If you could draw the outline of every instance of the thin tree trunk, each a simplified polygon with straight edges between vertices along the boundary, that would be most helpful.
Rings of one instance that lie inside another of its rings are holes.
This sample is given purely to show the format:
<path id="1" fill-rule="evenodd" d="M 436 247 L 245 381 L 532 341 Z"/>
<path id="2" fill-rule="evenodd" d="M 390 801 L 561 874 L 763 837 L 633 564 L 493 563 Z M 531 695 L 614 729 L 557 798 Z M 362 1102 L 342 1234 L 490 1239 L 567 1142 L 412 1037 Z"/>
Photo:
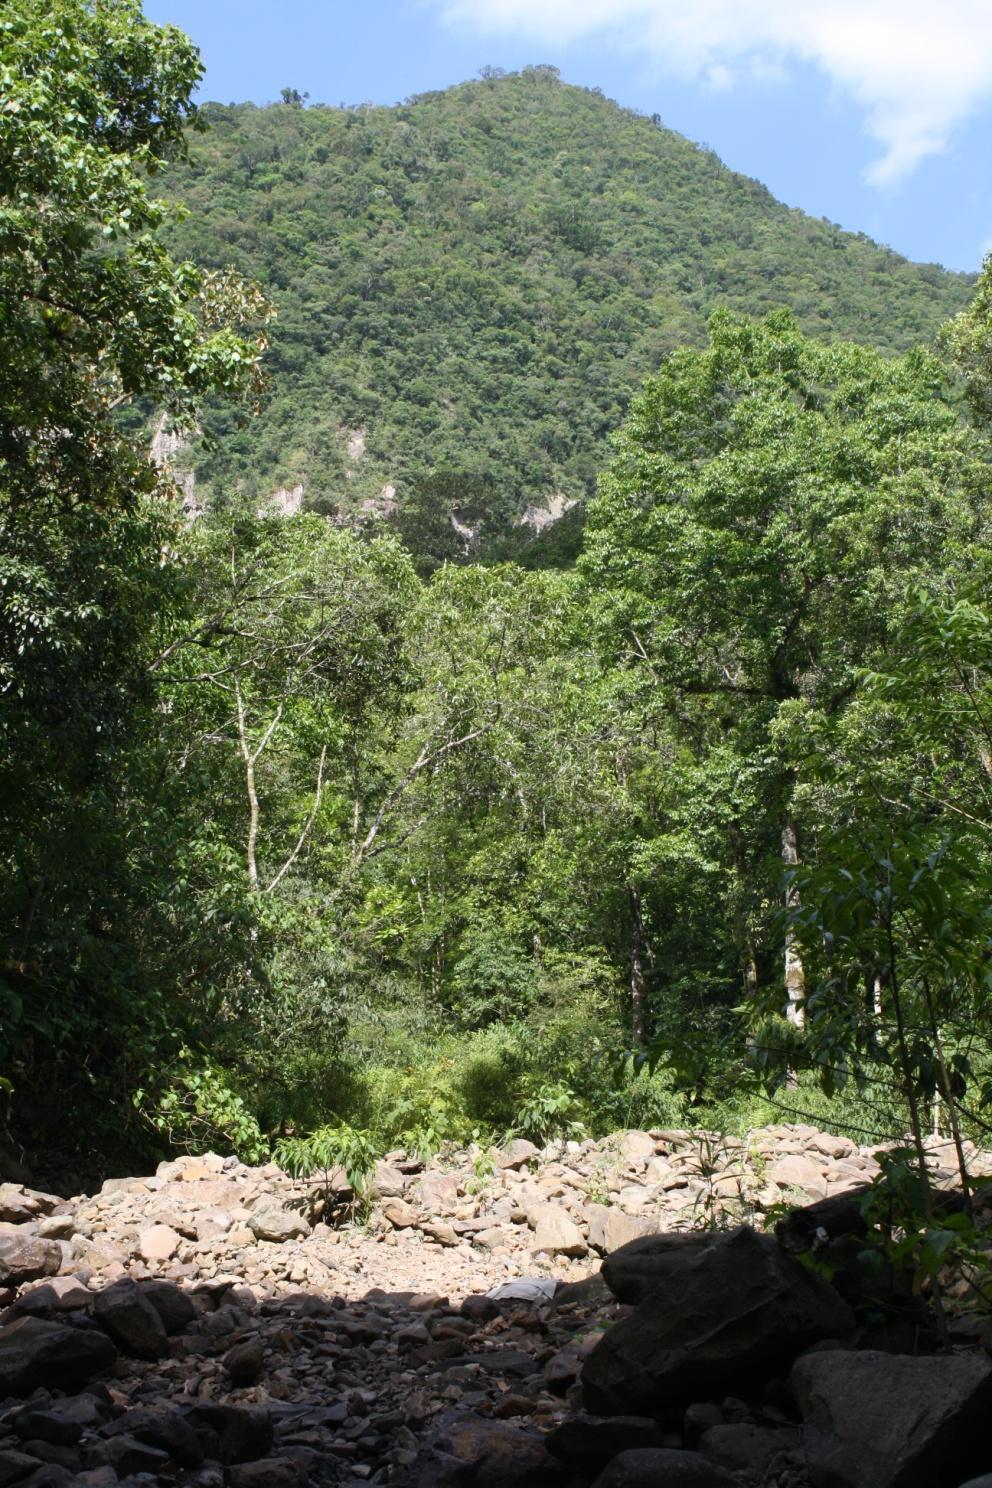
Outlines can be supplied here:
<path id="1" fill-rule="evenodd" d="M 629 887 L 631 908 L 630 958 L 631 1013 L 632 1039 L 635 1046 L 643 1045 L 646 1038 L 646 1017 L 645 1013 L 646 987 L 643 964 L 644 935 L 640 896 L 635 887 Z"/>
<path id="2" fill-rule="evenodd" d="M 786 1013 L 788 1020 L 798 1028 L 804 1028 L 805 974 L 795 935 L 791 926 L 787 921 L 785 935 L 784 958 L 785 985 L 788 999 Z M 786 822 L 782 830 L 781 843 L 782 860 L 786 869 L 798 867 L 799 859 L 796 828 L 791 820 Z M 790 915 L 799 905 L 799 895 L 795 885 L 790 883 L 786 889 L 785 902 L 786 911 Z"/>

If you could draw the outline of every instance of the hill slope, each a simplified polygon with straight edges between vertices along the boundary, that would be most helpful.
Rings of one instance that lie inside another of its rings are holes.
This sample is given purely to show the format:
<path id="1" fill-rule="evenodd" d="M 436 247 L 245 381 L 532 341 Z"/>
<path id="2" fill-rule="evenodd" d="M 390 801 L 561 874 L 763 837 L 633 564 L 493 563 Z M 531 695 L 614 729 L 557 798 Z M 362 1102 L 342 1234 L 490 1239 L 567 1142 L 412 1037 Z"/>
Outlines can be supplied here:
<path id="1" fill-rule="evenodd" d="M 389 510 L 392 486 L 413 547 L 456 553 L 469 537 L 511 533 L 526 507 L 563 506 L 588 494 L 631 390 L 678 342 L 700 340 L 708 312 L 722 304 L 754 313 L 787 304 L 814 335 L 858 339 L 896 350 L 926 338 L 969 298 L 969 278 L 909 262 L 870 241 L 781 205 L 757 182 L 728 171 L 712 153 L 590 91 L 562 84 L 553 69 L 533 68 L 415 98 L 396 108 L 207 105 L 210 132 L 194 142 L 192 166 L 177 171 L 165 189 L 190 205 L 189 220 L 173 231 L 172 246 L 209 265 L 232 263 L 264 284 L 279 308 L 270 363 L 274 390 L 263 416 L 240 431 L 219 409 L 210 423 L 217 446 L 193 452 L 201 485 L 218 492 L 237 484 L 254 495 L 304 485 L 306 503 L 325 510 Z M 448 525 L 452 509 L 465 532 Z"/>

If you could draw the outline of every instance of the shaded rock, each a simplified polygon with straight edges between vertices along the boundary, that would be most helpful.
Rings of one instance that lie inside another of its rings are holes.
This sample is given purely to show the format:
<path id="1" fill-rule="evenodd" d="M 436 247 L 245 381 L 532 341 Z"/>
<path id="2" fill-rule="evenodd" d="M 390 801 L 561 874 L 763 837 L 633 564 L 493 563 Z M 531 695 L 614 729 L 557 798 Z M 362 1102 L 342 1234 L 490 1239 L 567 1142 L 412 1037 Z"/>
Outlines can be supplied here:
<path id="1" fill-rule="evenodd" d="M 17 1412 L 12 1423 L 16 1434 L 24 1441 L 31 1439 L 63 1446 L 74 1446 L 82 1436 L 82 1426 L 55 1411 L 27 1407 Z"/>
<path id="2" fill-rule="evenodd" d="M 579 1413 L 563 1421 L 546 1436 L 545 1444 L 553 1456 L 573 1467 L 592 1472 L 603 1467 L 622 1451 L 662 1447 L 662 1431 L 652 1418 L 631 1416 L 598 1416 L 588 1413 Z"/>
<path id="3" fill-rule="evenodd" d="M 773 1239 L 743 1228 L 704 1247 L 676 1247 L 668 1253 L 666 1285 L 656 1287 L 634 1313 L 615 1324 L 593 1350 L 582 1369 L 582 1385 L 586 1406 L 600 1413 L 655 1410 L 724 1394 L 745 1377 L 750 1388 L 788 1367 L 799 1352 L 820 1339 L 843 1336 L 854 1330 L 854 1315 L 832 1287 L 784 1252 Z"/>
<path id="4" fill-rule="evenodd" d="M 115 1283 L 96 1295 L 93 1302 L 93 1317 L 123 1351 L 137 1358 L 156 1359 L 168 1354 L 168 1338 L 159 1313 L 134 1281 L 127 1279 Z"/>
<path id="5" fill-rule="evenodd" d="M 268 1456 L 273 1443 L 273 1425 L 268 1412 L 261 1408 L 245 1408 L 225 1405 L 199 1404 L 190 1411 L 189 1418 L 206 1454 L 228 1465 L 254 1461 Z"/>
<path id="6" fill-rule="evenodd" d="M 0 1230 L 0 1284 L 17 1286 L 35 1279 L 55 1275 L 60 1270 L 62 1263 L 62 1250 L 57 1241 L 41 1238 L 35 1235 L 19 1233 L 16 1226 Z"/>
<path id="7" fill-rule="evenodd" d="M 28 1316 L 16 1320 L 0 1329 L 0 1397 L 26 1395 L 40 1385 L 70 1389 L 82 1385 L 111 1366 L 117 1358 L 117 1351 L 110 1339 L 99 1330 L 75 1328 L 45 1319 Z"/>
<path id="8" fill-rule="evenodd" d="M 594 1481 L 592 1488 L 740 1488 L 740 1480 L 692 1452 L 662 1449 L 635 1449 L 621 1452 Z"/>
<path id="9" fill-rule="evenodd" d="M 306 1471 L 300 1463 L 284 1458 L 270 1458 L 231 1467 L 227 1475 L 228 1488 L 301 1488 L 307 1481 Z"/>
<path id="10" fill-rule="evenodd" d="M 21 1481 L 29 1474 L 39 1467 L 38 1459 L 18 1450 L 10 1449 L 0 1450 L 0 1488 L 4 1488 Z"/>
<path id="11" fill-rule="evenodd" d="M 624 1303 L 638 1303 L 658 1287 L 670 1285 L 674 1265 L 684 1264 L 687 1259 L 708 1249 L 725 1237 L 706 1231 L 673 1231 L 632 1240 L 604 1259 L 601 1275 L 614 1296 Z"/>
<path id="12" fill-rule="evenodd" d="M 235 1345 L 223 1356 L 222 1365 L 233 1385 L 237 1387 L 246 1386 L 254 1383 L 260 1375 L 264 1366 L 265 1355 L 263 1345 L 259 1339 L 252 1338 Z"/>
<path id="13" fill-rule="evenodd" d="M 162 1409 L 138 1408 L 129 1410 L 105 1429 L 103 1435 L 108 1438 L 122 1435 L 163 1451 L 179 1465 L 185 1467 L 196 1467 L 203 1461 L 204 1452 L 197 1434 L 186 1420 L 176 1410 Z M 106 1461 L 116 1464 L 116 1459 L 111 1456 Z"/>
<path id="14" fill-rule="evenodd" d="M 913 1357 L 874 1352 L 852 1353 L 812 1353 L 797 1361 L 790 1380 L 804 1420 L 808 1468 L 814 1488 L 928 1488 L 955 1483 L 989 1464 L 988 1419 L 992 1403 L 992 1367 L 985 1358 L 975 1355 Z"/>
<path id="15" fill-rule="evenodd" d="M 258 1239 L 279 1242 L 305 1237 L 310 1231 L 310 1226 L 299 1212 L 288 1209 L 277 1199 L 271 1196 L 264 1196 L 252 1209 L 247 1222 L 252 1232 Z"/>
<path id="16" fill-rule="evenodd" d="M 562 1480 L 562 1469 L 546 1449 L 539 1434 L 510 1421 L 485 1420 L 466 1409 L 456 1408 L 444 1414 L 418 1453 L 412 1481 L 419 1488 L 449 1488 L 468 1483 L 484 1488 L 549 1488 Z"/>
<path id="17" fill-rule="evenodd" d="M 167 1334 L 172 1335 L 180 1332 L 196 1320 L 198 1315 L 196 1306 L 189 1294 L 173 1283 L 165 1280 L 149 1280 L 141 1283 L 141 1293 L 157 1313 Z"/>
<path id="18" fill-rule="evenodd" d="M 101 1441 L 91 1450 L 92 1465 L 110 1465 L 120 1477 L 141 1473 L 157 1474 L 169 1464 L 169 1453 L 129 1435 L 124 1433 Z"/>
<path id="19" fill-rule="evenodd" d="M 709 1460 L 731 1472 L 747 1472 L 764 1475 L 779 1454 L 795 1450 L 800 1442 L 799 1431 L 789 1428 L 777 1428 L 744 1423 L 716 1424 L 704 1431 L 698 1443 L 698 1450 Z"/>

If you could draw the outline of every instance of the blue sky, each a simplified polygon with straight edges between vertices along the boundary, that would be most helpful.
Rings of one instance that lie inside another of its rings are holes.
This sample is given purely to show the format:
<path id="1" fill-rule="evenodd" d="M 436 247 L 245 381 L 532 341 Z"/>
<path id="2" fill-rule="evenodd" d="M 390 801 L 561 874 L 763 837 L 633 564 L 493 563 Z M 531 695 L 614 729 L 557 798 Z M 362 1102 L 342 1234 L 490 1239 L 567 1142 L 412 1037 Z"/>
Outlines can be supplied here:
<path id="1" fill-rule="evenodd" d="M 264 0 L 145 0 L 149 17 L 181 25 L 201 47 L 207 71 L 201 98 L 269 102 L 288 84 L 324 103 L 387 102 L 471 78 L 484 63 L 509 68 L 551 61 L 568 81 L 599 88 L 622 104 L 659 115 L 668 126 L 712 147 L 729 166 L 762 180 L 781 200 L 877 239 L 914 258 L 974 271 L 992 245 L 992 178 L 988 169 L 992 131 L 992 0 L 791 0 L 516 0 Z"/>

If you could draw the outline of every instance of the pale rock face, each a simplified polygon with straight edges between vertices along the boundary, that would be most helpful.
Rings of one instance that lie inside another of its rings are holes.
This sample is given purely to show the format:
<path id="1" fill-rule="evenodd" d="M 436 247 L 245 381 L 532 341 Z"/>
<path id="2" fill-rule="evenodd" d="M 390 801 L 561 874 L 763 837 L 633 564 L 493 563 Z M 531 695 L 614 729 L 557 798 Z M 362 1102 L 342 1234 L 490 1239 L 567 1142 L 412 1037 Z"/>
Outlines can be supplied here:
<path id="1" fill-rule="evenodd" d="M 549 495 L 546 506 L 528 505 L 518 521 L 518 525 L 527 526 L 536 534 L 559 520 L 577 504 L 575 500 L 567 497 L 560 493 Z"/>
<path id="2" fill-rule="evenodd" d="M 304 493 L 304 484 L 300 482 L 291 487 L 280 487 L 268 498 L 266 506 L 261 510 L 260 515 L 273 512 L 281 516 L 291 516 L 296 514 L 301 510 Z"/>
<path id="3" fill-rule="evenodd" d="M 366 443 L 367 431 L 363 426 L 347 432 L 346 445 L 346 450 L 349 460 L 356 462 L 364 456 L 366 449 Z"/>
<path id="4" fill-rule="evenodd" d="M 150 1263 L 169 1261 L 176 1253 L 181 1243 L 181 1236 L 168 1224 L 156 1224 L 142 1231 L 139 1240 L 139 1253 L 143 1260 Z"/>
<path id="5" fill-rule="evenodd" d="M 181 461 L 188 447 L 188 439 L 170 426 L 167 416 L 163 414 L 156 425 L 150 451 L 152 459 L 159 468 L 169 473 L 176 482 L 182 497 L 184 511 L 191 522 L 203 515 L 206 506 L 197 498 L 195 471 L 181 468 Z"/>

